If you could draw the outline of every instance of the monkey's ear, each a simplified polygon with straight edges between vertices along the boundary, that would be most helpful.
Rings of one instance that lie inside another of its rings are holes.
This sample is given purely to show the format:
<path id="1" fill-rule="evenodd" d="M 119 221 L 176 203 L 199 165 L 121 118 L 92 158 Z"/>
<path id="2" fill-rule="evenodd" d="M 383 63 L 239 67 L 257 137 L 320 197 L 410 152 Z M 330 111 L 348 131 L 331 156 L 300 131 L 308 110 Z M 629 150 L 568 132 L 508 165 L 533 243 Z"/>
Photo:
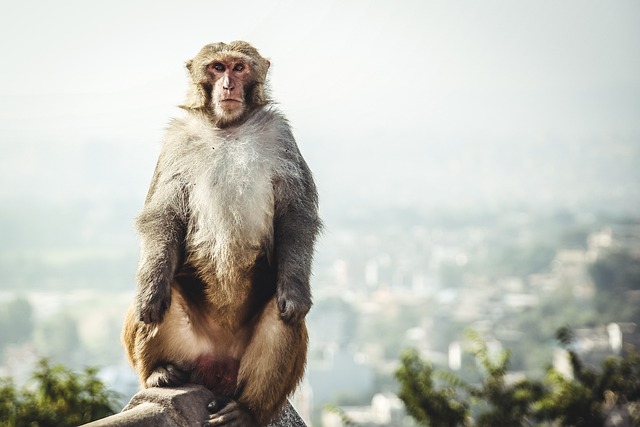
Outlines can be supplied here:
<path id="1" fill-rule="evenodd" d="M 192 68 L 193 60 L 188 60 L 185 64 L 186 67 L 189 72 L 193 71 L 192 70 Z"/>
<path id="2" fill-rule="evenodd" d="M 186 100 L 185 104 L 180 107 L 187 109 L 195 110 L 204 108 L 208 103 L 209 98 L 211 89 L 207 84 L 199 83 L 192 83 L 189 88 L 187 92 Z"/>
<path id="3" fill-rule="evenodd" d="M 265 58 L 265 65 L 266 63 L 265 72 L 266 70 L 267 72 L 270 67 L 270 60 Z"/>

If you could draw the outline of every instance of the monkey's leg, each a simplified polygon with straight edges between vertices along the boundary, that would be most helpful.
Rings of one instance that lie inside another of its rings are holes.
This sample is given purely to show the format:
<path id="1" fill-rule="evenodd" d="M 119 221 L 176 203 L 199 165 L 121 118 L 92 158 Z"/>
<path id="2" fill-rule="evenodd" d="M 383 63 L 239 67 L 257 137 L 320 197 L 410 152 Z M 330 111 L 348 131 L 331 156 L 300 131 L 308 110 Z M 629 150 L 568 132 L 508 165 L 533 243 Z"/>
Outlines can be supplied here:
<path id="1" fill-rule="evenodd" d="M 135 338 L 138 333 L 138 323 L 135 319 L 135 310 L 133 306 L 130 306 L 125 316 L 125 319 L 121 336 L 121 340 L 126 352 L 128 358 L 132 366 L 136 367 L 135 344 Z"/>
<path id="2" fill-rule="evenodd" d="M 281 409 L 289 395 L 299 383 L 304 373 L 308 339 L 307 331 L 304 321 L 296 323 L 286 323 L 281 320 L 276 298 L 268 302 L 256 323 L 251 341 L 248 346 L 241 361 L 238 376 L 238 388 L 240 393 L 236 402 L 232 401 L 221 409 L 209 408 L 214 412 L 206 425 L 231 427 L 252 425 L 265 426 Z M 247 420 L 253 419 L 253 425 Z"/>
<path id="3" fill-rule="evenodd" d="M 146 324 L 137 319 L 134 306 L 128 309 L 125 319 L 125 322 L 122 334 L 122 341 L 125 347 L 128 358 L 139 377 L 140 383 L 143 387 L 148 387 L 146 380 L 152 376 L 159 361 L 158 357 L 152 350 L 151 343 L 155 335 L 157 335 L 157 326 Z M 161 382 L 156 374 L 154 382 L 157 383 Z"/>
<path id="4" fill-rule="evenodd" d="M 146 388 L 151 387 L 163 387 L 181 385 L 189 380 L 188 367 L 178 361 L 188 360 L 188 356 L 183 349 L 192 347 L 189 330 L 181 326 L 180 318 L 185 316 L 183 309 L 184 304 L 181 296 L 174 293 L 175 301 L 168 310 L 164 321 L 159 324 L 146 324 L 136 318 L 134 306 L 129 309 L 126 316 L 122 335 L 122 339 L 129 359 L 139 377 L 141 385 Z"/>

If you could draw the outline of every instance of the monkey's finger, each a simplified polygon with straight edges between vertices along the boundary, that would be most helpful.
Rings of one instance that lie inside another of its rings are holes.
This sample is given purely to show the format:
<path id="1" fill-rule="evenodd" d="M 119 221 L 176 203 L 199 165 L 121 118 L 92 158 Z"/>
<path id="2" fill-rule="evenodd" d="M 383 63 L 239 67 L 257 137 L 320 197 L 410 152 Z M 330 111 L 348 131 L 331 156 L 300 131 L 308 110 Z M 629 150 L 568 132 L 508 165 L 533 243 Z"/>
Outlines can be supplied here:
<path id="1" fill-rule="evenodd" d="M 224 425 L 225 419 L 224 421 L 224 417 L 214 417 L 216 418 L 211 418 L 203 423 L 203 427 L 212 427 Z"/>
<path id="2" fill-rule="evenodd" d="M 287 303 L 286 299 L 282 298 L 279 297 L 277 302 L 278 308 L 281 313 L 284 313 L 287 309 Z"/>
<path id="3" fill-rule="evenodd" d="M 164 316 L 170 305 L 170 301 L 165 301 L 153 307 L 146 312 L 146 316 L 144 322 L 148 324 L 152 324 L 161 323 L 164 317 Z"/>
<path id="4" fill-rule="evenodd" d="M 229 414 L 238 413 L 239 411 L 239 406 L 236 401 L 231 401 L 225 406 L 221 409 L 215 413 L 215 415 L 220 416 L 224 416 Z"/>
<path id="5" fill-rule="evenodd" d="M 236 410 L 226 414 L 220 415 L 216 414 L 211 416 L 211 418 L 202 425 L 206 427 L 229 426 L 236 425 L 239 418 L 240 413 Z"/>
<path id="6" fill-rule="evenodd" d="M 295 314 L 295 311 L 292 305 L 285 300 L 282 300 L 278 302 L 279 312 L 280 310 L 280 316 L 282 320 L 289 322 Z"/>
<path id="7" fill-rule="evenodd" d="M 294 307 L 289 306 L 285 311 L 281 311 L 280 315 L 281 319 L 287 323 L 295 323 L 300 321 L 302 317 L 301 313 L 293 308 Z"/>
<path id="8" fill-rule="evenodd" d="M 168 364 L 167 367 L 167 371 L 171 380 L 176 384 L 187 382 L 188 378 L 187 372 L 183 370 L 172 364 Z"/>
<path id="9" fill-rule="evenodd" d="M 203 427 L 209 427 L 224 426 L 228 421 L 224 416 L 222 417 L 218 417 L 212 418 L 208 420 L 203 423 Z"/>
<path id="10" fill-rule="evenodd" d="M 145 313 L 141 315 L 139 320 L 144 323 L 147 324 L 153 324 L 160 323 L 163 317 L 161 314 Z"/>
<path id="11" fill-rule="evenodd" d="M 288 312 L 282 312 L 280 316 L 283 321 L 287 323 L 293 323 L 295 319 L 295 314 L 290 311 Z"/>
<path id="12" fill-rule="evenodd" d="M 207 406 L 207 409 L 213 414 L 214 414 L 220 411 L 220 410 L 225 407 L 227 402 L 224 400 L 213 399 Z"/>

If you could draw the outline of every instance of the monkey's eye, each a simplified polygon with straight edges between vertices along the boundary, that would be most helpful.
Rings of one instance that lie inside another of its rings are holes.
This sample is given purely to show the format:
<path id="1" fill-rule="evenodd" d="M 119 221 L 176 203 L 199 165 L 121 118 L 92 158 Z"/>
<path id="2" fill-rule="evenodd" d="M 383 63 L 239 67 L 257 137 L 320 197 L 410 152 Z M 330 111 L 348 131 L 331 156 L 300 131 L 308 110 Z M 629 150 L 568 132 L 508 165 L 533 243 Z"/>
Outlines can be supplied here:
<path id="1" fill-rule="evenodd" d="M 239 63 L 234 66 L 233 71 L 234 71 L 238 72 L 244 70 L 245 66 L 244 64 L 240 63 Z"/>
<path id="2" fill-rule="evenodd" d="M 211 63 L 210 67 L 219 72 L 223 72 L 225 71 L 225 67 L 224 64 L 217 62 L 212 64 Z"/>

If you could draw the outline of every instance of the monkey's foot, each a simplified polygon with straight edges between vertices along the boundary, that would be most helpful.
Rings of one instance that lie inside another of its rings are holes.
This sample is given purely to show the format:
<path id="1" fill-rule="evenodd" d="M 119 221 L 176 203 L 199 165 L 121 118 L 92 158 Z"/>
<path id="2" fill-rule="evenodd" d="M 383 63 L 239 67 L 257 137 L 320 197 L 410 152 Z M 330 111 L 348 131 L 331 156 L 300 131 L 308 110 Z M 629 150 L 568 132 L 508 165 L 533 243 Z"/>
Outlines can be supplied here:
<path id="1" fill-rule="evenodd" d="M 169 387 L 181 385 L 187 382 L 189 378 L 188 374 L 173 364 L 168 364 L 164 365 L 161 365 L 156 368 L 147 379 L 145 383 L 147 387 Z"/>
<path id="2" fill-rule="evenodd" d="M 214 400 L 208 405 L 208 409 L 211 413 L 208 420 L 202 425 L 205 427 L 217 427 L 221 426 L 228 427 L 260 427 L 254 419 L 250 412 L 245 408 L 235 401 L 231 400 Z"/>

